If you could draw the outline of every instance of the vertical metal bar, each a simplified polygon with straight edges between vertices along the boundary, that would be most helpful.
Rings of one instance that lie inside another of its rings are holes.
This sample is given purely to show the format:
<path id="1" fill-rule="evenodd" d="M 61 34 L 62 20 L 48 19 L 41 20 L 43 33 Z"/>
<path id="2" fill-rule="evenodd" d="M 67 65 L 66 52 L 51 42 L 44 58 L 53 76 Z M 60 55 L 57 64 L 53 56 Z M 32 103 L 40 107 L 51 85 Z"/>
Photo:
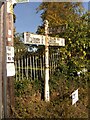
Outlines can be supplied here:
<path id="1" fill-rule="evenodd" d="M 52 53 L 51 55 L 51 60 L 50 58 L 51 66 L 50 64 L 51 73 L 52 75 Z"/>
<path id="2" fill-rule="evenodd" d="M 53 71 L 54 69 L 54 52 L 53 54 Z"/>
<path id="3" fill-rule="evenodd" d="M 36 78 L 36 54 L 34 57 L 34 61 L 35 71 L 35 80 Z"/>
<path id="4" fill-rule="evenodd" d="M 43 75 L 45 72 L 45 54 L 43 54 Z"/>
<path id="5" fill-rule="evenodd" d="M 55 66 L 54 64 L 54 70 L 56 67 L 56 52 L 54 56 L 54 60 L 55 64 L 54 62 Z"/>
<path id="6" fill-rule="evenodd" d="M 22 81 L 23 79 L 23 57 L 21 61 L 22 63 L 21 62 L 22 65 Z"/>
<path id="7" fill-rule="evenodd" d="M 51 55 L 51 73 L 52 75 L 53 67 L 53 61 L 52 56 L 53 52 Z"/>
<path id="8" fill-rule="evenodd" d="M 36 73 L 36 57 L 38 56 L 34 55 L 34 60 L 35 72 L 35 80 L 37 78 Z"/>
<path id="9" fill-rule="evenodd" d="M 38 69 L 39 68 L 38 65 L 39 54 L 37 57 L 37 80 L 39 78 Z"/>
<path id="10" fill-rule="evenodd" d="M 17 61 L 15 59 L 15 70 L 16 72 L 15 77 L 16 82 L 17 80 Z"/>
<path id="11" fill-rule="evenodd" d="M 35 81 L 35 71 L 34 60 L 34 54 L 33 57 L 33 62 L 32 60 L 33 64 L 33 78 Z"/>
<path id="12" fill-rule="evenodd" d="M 53 53 L 53 70 L 55 70 L 55 63 L 54 59 L 55 53 Z"/>
<path id="13" fill-rule="evenodd" d="M 40 54 L 40 65 L 41 65 L 40 69 L 41 73 L 41 78 L 42 76 L 42 58 Z"/>
<path id="14" fill-rule="evenodd" d="M 33 56 L 30 56 L 30 64 L 31 76 L 31 80 L 32 78 L 32 62 L 31 57 Z"/>
<path id="15" fill-rule="evenodd" d="M 26 58 L 26 77 L 28 80 L 27 75 L 27 55 Z"/>
<path id="16" fill-rule="evenodd" d="M 19 74 L 18 72 L 19 76 L 19 82 L 20 80 L 20 60 L 19 58 L 18 62 Z"/>
<path id="17" fill-rule="evenodd" d="M 28 78 L 28 56 L 27 58 L 27 80 Z"/>
<path id="18" fill-rule="evenodd" d="M 41 79 L 41 70 L 40 67 L 41 69 L 40 60 L 40 56 L 39 54 L 38 65 L 38 79 Z"/>
<path id="19" fill-rule="evenodd" d="M 38 74 L 37 69 L 38 71 L 37 66 L 37 55 L 36 57 L 36 78 L 38 78 Z"/>
<path id="20" fill-rule="evenodd" d="M 25 58 L 25 74 L 27 80 L 27 55 Z"/>
<path id="21" fill-rule="evenodd" d="M 28 55 L 28 76 L 30 79 L 30 57 Z"/>
<path id="22" fill-rule="evenodd" d="M 55 68 L 55 70 L 57 66 L 58 56 L 57 58 L 58 54 L 57 52 L 56 55 L 56 59 Z"/>
<path id="23" fill-rule="evenodd" d="M 25 69 L 24 67 L 25 71 L 25 76 L 27 79 L 26 70 L 26 55 L 24 59 L 25 65 Z"/>
<path id="24" fill-rule="evenodd" d="M 56 67 L 58 66 L 58 53 L 55 54 L 57 54 L 57 58 Z"/>

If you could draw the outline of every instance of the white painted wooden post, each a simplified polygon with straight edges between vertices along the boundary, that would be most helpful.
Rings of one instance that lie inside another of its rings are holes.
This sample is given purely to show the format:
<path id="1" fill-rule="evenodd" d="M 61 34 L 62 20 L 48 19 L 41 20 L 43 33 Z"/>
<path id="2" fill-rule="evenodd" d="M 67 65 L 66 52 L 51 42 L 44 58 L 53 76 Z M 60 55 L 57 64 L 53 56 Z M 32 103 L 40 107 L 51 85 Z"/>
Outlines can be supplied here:
<path id="1" fill-rule="evenodd" d="M 46 35 L 45 42 L 45 100 L 46 102 L 50 101 L 49 90 L 49 53 L 48 44 L 49 46 L 48 41 L 48 22 L 49 21 L 45 20 L 45 37 Z"/>

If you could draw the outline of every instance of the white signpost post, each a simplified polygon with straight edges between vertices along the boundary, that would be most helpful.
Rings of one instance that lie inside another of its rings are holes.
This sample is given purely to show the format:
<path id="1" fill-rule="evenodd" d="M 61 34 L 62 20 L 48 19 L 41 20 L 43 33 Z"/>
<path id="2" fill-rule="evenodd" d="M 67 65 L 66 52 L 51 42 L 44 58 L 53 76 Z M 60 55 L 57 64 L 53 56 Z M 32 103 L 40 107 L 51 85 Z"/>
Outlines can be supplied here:
<path id="1" fill-rule="evenodd" d="M 65 39 L 63 38 L 52 37 L 48 36 L 48 22 L 46 19 L 45 24 L 45 37 L 44 35 L 40 35 L 34 34 L 27 32 L 24 33 L 24 43 L 27 44 L 33 44 L 31 45 L 35 44 L 40 45 L 45 45 L 45 101 L 47 101 L 45 102 L 50 101 L 49 90 L 49 51 L 48 46 L 65 46 Z"/>

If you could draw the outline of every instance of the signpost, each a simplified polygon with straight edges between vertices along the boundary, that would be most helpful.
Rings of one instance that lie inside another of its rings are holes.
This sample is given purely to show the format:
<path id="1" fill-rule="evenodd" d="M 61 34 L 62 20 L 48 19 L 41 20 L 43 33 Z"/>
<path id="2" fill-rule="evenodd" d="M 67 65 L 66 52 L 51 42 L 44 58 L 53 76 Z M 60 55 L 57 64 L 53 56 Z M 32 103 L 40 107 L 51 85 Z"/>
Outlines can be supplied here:
<path id="1" fill-rule="evenodd" d="M 24 43 L 26 44 L 30 44 L 34 45 L 32 44 L 41 45 L 45 45 L 45 99 L 46 103 L 48 101 L 50 101 L 49 90 L 49 48 L 47 47 L 52 46 L 65 46 L 65 39 L 63 38 L 52 37 L 48 36 L 48 22 L 46 19 L 45 24 L 45 35 L 40 35 L 34 34 L 27 32 L 24 33 Z"/>

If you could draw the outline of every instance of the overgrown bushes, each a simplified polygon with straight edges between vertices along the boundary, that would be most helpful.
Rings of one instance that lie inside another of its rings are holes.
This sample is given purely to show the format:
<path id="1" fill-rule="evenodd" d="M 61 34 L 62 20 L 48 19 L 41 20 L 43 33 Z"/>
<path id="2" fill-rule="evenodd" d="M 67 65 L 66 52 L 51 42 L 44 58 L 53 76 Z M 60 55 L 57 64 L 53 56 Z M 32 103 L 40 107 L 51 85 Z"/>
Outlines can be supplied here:
<path id="1" fill-rule="evenodd" d="M 31 81 L 25 79 L 21 81 L 17 81 L 15 82 L 16 98 L 16 110 L 19 116 L 19 117 L 24 118 L 87 118 L 88 116 L 88 84 L 87 77 L 83 76 L 79 77 L 77 77 L 69 81 L 66 78 L 63 74 L 59 74 L 56 76 L 57 75 L 52 75 L 49 82 L 50 84 L 50 102 L 48 102 L 46 103 L 45 101 L 41 100 L 41 85 L 42 85 L 40 81 L 39 80 Z M 72 92 L 73 92 L 77 89 L 79 89 L 79 100 L 76 104 L 76 108 L 73 104 L 72 106 L 72 100 L 70 96 Z"/>

